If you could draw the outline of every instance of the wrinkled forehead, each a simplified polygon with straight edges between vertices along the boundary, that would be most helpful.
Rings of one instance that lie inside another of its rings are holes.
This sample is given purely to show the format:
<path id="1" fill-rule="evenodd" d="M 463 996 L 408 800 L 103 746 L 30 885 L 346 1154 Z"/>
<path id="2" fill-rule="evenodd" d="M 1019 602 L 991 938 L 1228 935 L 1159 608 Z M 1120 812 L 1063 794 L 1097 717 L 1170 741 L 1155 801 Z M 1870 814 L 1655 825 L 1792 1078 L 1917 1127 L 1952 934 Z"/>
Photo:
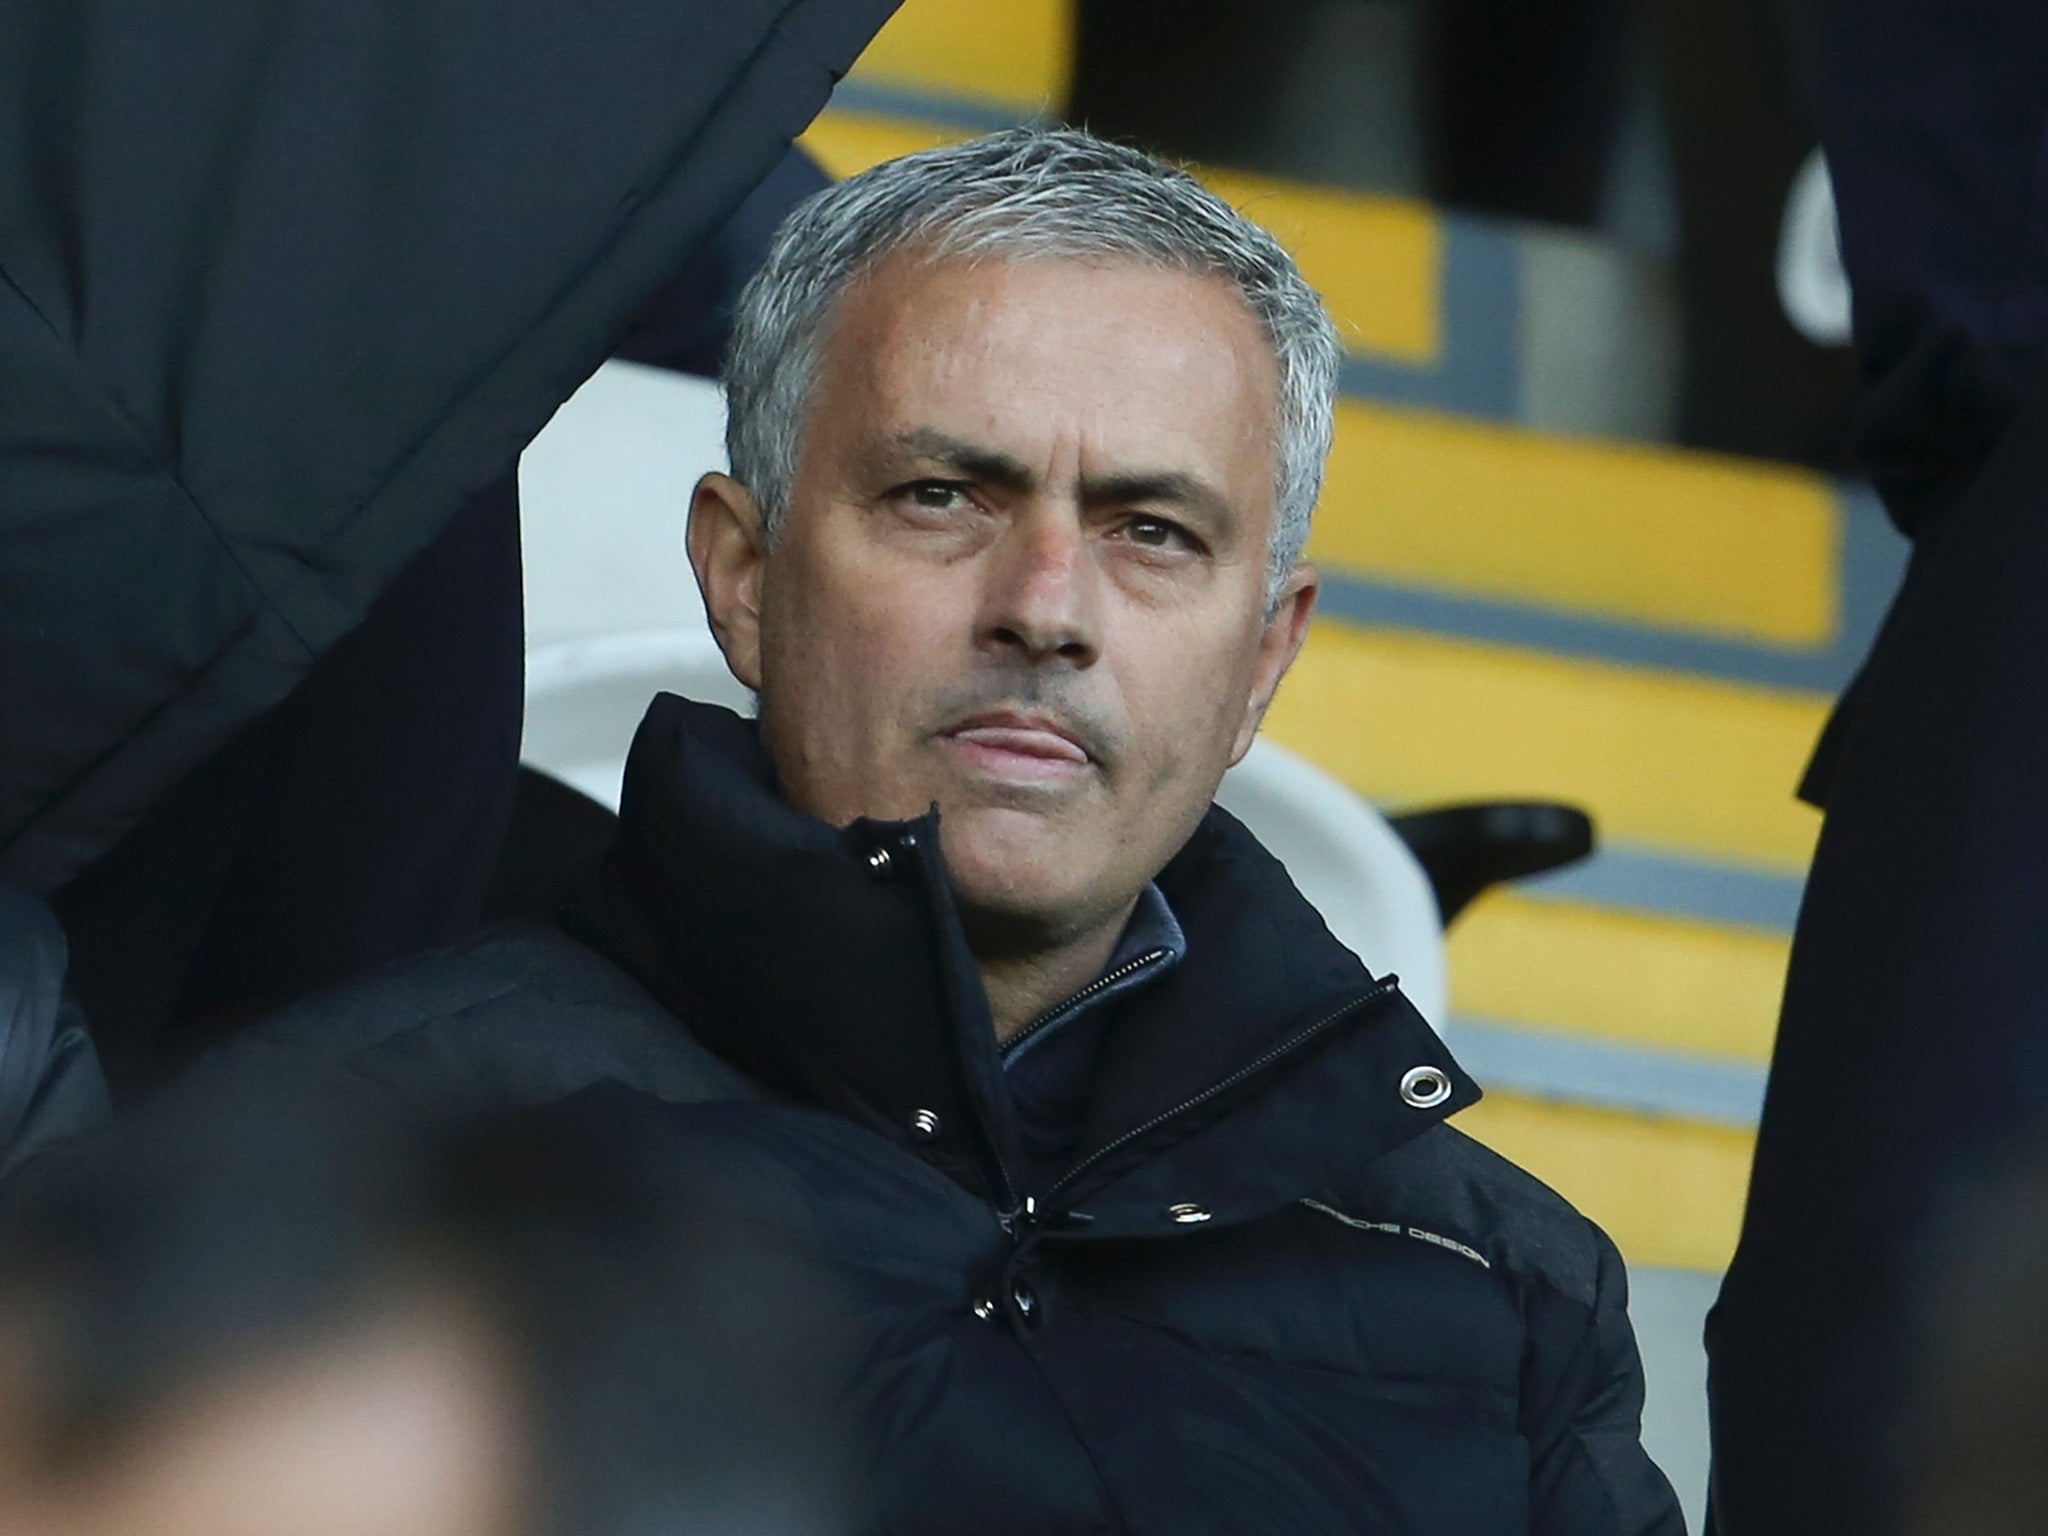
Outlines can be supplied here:
<path id="1" fill-rule="evenodd" d="M 1251 510 L 1272 502 L 1279 396 L 1278 368 L 1263 330 L 1236 287 L 1226 279 L 1127 259 L 940 257 L 914 251 L 893 253 L 848 286 L 838 303 L 819 357 L 807 434 L 828 452 L 845 452 L 859 441 L 930 430 L 991 446 L 1031 462 L 1064 454 L 1087 459 L 1093 472 L 1135 465 L 1182 468 L 1228 486 Z"/>

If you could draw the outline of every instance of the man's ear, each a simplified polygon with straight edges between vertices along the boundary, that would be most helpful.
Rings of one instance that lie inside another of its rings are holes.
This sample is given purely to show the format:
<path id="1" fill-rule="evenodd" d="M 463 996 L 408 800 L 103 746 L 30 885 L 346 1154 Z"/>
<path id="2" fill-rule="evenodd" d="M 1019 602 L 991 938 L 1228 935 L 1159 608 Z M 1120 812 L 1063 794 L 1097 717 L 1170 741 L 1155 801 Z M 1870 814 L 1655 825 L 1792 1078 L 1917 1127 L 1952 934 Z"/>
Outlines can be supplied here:
<path id="1" fill-rule="evenodd" d="M 1277 688 L 1304 643 L 1321 582 L 1314 567 L 1304 562 L 1296 564 L 1286 579 L 1277 602 L 1261 635 L 1254 681 L 1230 759 L 1234 767 L 1249 750 Z"/>
<path id="2" fill-rule="evenodd" d="M 749 488 L 728 475 L 712 471 L 696 482 L 686 532 L 686 546 L 714 636 L 737 680 L 758 692 L 761 677 L 760 606 L 767 542 L 759 508 Z"/>

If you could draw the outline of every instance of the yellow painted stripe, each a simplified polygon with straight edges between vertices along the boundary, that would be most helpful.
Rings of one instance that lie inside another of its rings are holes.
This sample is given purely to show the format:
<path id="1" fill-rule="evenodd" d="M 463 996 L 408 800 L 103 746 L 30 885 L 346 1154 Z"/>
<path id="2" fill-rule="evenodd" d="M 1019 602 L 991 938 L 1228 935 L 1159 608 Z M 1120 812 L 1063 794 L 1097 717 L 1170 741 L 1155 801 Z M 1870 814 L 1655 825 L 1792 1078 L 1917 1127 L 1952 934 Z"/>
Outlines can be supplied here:
<path id="1" fill-rule="evenodd" d="M 1611 1235 L 1629 1264 L 1717 1271 L 1725 1269 L 1737 1241 L 1754 1140 L 1748 1132 L 1676 1119 L 1663 1119 L 1492 1092 L 1451 1123 L 1548 1183 Z"/>
<path id="2" fill-rule="evenodd" d="M 1349 347 L 1410 363 L 1433 363 L 1440 344 L 1441 226 L 1424 204 L 1329 191 L 1236 174 L 1197 169 L 1197 173 L 1224 198 L 1273 231 L 1295 255 L 1309 281 L 1322 291 Z M 968 131 L 909 120 L 833 109 L 820 116 L 801 140 L 833 177 L 841 179 L 885 160 L 970 136 Z"/>
<path id="3" fill-rule="evenodd" d="M 1331 566 L 1403 581 L 1612 618 L 1798 646 L 1822 647 L 1833 641 L 1839 623 L 1836 577 L 1843 512 L 1826 481 L 1804 471 L 1665 448 L 1539 435 L 1525 429 L 1345 401 L 1310 553 Z"/>
<path id="4" fill-rule="evenodd" d="M 1825 696 L 1737 685 L 1689 674 L 1577 660 L 1402 631 L 1358 627 L 1323 617 L 1279 693 L 1267 722 L 1272 735 L 1377 802 L 1396 805 L 1467 798 L 1551 798 L 1584 806 L 1610 838 L 1790 873 L 1803 873 L 1810 859 L 1818 815 L 1793 799 L 1793 788 L 1830 705 Z"/>
<path id="5" fill-rule="evenodd" d="M 982 100 L 1000 106 L 1039 112 L 1059 111 L 1069 95 L 1074 49 L 1074 25 L 1071 0 L 906 0 L 859 59 L 852 77 Z"/>
<path id="6" fill-rule="evenodd" d="M 969 131 L 874 114 L 832 110 L 821 114 L 799 140 L 831 177 L 839 181 L 884 161 L 972 136 Z"/>
<path id="7" fill-rule="evenodd" d="M 1670 1050 L 1703 1053 L 1761 1063 L 1769 1061 L 1790 944 L 1781 934 L 1571 902 L 1538 901 L 1499 891 L 1476 903 L 1449 932 L 1448 953 L 1452 1007 L 1458 1013 Z"/>
<path id="8" fill-rule="evenodd" d="M 1308 281 L 1322 293 L 1348 349 L 1420 365 L 1436 364 L 1441 351 L 1442 225 L 1430 206 L 1413 200 L 1362 195 L 1198 167 L 1204 184 L 1278 237 L 1296 259 Z"/>

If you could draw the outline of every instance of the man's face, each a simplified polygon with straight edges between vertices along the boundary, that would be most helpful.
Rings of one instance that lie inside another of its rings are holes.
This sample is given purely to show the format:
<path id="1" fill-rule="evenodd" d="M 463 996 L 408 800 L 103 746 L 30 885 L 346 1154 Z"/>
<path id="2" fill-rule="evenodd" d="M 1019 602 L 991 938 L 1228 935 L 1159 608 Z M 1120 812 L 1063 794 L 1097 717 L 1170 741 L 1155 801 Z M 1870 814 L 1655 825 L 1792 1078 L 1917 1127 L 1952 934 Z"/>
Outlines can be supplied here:
<path id="1" fill-rule="evenodd" d="M 933 259 L 905 252 L 885 261 L 842 296 L 814 386 L 792 501 L 773 547 L 735 553 L 752 505 L 735 483 L 710 476 L 699 492 L 690 541 L 713 620 L 736 674 L 759 692 L 763 735 L 792 803 L 830 822 L 910 818 L 940 806 L 944 854 L 970 924 L 1029 943 L 1058 942 L 1120 917 L 1193 830 L 1227 767 L 1241 756 L 1304 631 L 1315 585 L 1298 571 L 1269 621 L 1265 575 L 1275 512 L 1276 367 L 1257 321 L 1226 282 L 1125 263 Z"/>

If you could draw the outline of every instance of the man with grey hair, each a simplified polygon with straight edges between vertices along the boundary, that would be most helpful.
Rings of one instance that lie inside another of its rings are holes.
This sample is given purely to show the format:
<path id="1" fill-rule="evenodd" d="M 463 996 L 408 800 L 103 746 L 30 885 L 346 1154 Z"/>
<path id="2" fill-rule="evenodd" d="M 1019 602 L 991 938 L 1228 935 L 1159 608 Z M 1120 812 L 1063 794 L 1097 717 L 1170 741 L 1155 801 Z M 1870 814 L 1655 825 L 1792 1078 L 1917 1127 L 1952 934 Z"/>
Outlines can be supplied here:
<path id="1" fill-rule="evenodd" d="M 759 696 L 759 722 L 664 695 L 635 739 L 618 837 L 557 935 L 505 932 L 406 966 L 270 1026 L 244 1064 L 310 1051 L 425 1104 L 584 1096 L 591 1116 L 683 1185 L 701 1185 L 810 1247 L 835 1277 L 861 1368 L 846 1387 L 869 1437 L 873 1529 L 897 1532 L 1680 1533 L 1675 1501 L 1637 1442 L 1642 1384 L 1614 1247 L 1559 1198 L 1444 1123 L 1478 1094 L 1400 992 L 1336 943 L 1269 853 L 1212 801 L 1305 638 L 1317 582 L 1300 557 L 1330 435 L 1337 343 L 1321 303 L 1274 240 L 1180 172 L 1078 132 L 1022 129 L 902 159 L 824 191 L 792 215 L 742 301 L 729 368 L 731 470 L 696 487 L 686 544 L 715 634 L 736 676 Z"/>

